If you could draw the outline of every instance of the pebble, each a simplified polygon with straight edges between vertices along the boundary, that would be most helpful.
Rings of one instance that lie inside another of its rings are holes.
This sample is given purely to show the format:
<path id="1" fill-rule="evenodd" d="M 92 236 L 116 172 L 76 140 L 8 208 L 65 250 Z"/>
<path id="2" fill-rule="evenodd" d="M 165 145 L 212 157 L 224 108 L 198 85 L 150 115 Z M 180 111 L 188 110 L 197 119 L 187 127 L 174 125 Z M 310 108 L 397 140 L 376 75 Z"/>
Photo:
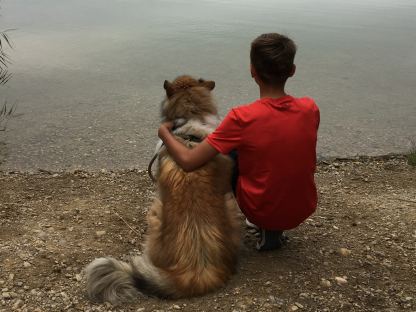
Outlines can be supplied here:
<path id="1" fill-rule="evenodd" d="M 343 256 L 349 256 L 351 254 L 351 250 L 350 250 L 346 248 L 340 248 L 338 251 L 339 254 Z"/>
<path id="2" fill-rule="evenodd" d="M 173 308 L 177 310 L 180 310 L 182 308 L 180 306 L 175 304 L 174 306 L 173 304 Z"/>
<path id="3" fill-rule="evenodd" d="M 11 297 L 10 293 L 8 292 L 3 292 L 2 295 L 3 298 L 6 299 L 10 299 Z"/>
<path id="4" fill-rule="evenodd" d="M 290 311 L 296 311 L 300 308 L 296 305 L 293 305 L 290 307 Z"/>
<path id="5" fill-rule="evenodd" d="M 321 279 L 321 283 L 320 284 L 325 287 L 329 287 L 331 286 L 331 282 L 329 280 L 325 279 Z"/>
<path id="6" fill-rule="evenodd" d="M 42 240 L 46 240 L 47 236 L 47 234 L 45 232 L 41 231 L 38 233 L 38 237 Z"/>
<path id="7" fill-rule="evenodd" d="M 335 277 L 335 280 L 338 285 L 344 285 L 348 283 L 346 279 L 342 277 Z"/>
<path id="8" fill-rule="evenodd" d="M 295 302 L 295 304 L 299 309 L 303 309 L 303 305 L 297 302 Z"/>
<path id="9" fill-rule="evenodd" d="M 29 262 L 25 261 L 24 260 L 23 266 L 26 268 L 30 267 L 31 265 Z"/>
<path id="10" fill-rule="evenodd" d="M 100 237 L 106 234 L 106 231 L 102 230 L 100 231 L 96 231 L 96 236 L 99 237 Z"/>
<path id="11" fill-rule="evenodd" d="M 18 299 L 13 305 L 13 309 L 17 309 L 23 306 L 24 302 L 20 299 Z"/>

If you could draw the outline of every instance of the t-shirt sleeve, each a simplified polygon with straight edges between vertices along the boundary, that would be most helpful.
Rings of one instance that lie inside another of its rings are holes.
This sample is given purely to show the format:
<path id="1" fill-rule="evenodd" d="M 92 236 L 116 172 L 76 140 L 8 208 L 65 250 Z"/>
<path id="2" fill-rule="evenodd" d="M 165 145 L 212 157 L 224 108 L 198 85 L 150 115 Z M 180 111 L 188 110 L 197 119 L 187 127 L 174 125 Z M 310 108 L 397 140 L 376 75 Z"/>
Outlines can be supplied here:
<path id="1" fill-rule="evenodd" d="M 242 130 L 241 124 L 237 115 L 235 111 L 231 110 L 224 119 L 217 129 L 207 137 L 207 142 L 222 154 L 229 154 L 233 150 L 238 148 L 241 142 Z"/>

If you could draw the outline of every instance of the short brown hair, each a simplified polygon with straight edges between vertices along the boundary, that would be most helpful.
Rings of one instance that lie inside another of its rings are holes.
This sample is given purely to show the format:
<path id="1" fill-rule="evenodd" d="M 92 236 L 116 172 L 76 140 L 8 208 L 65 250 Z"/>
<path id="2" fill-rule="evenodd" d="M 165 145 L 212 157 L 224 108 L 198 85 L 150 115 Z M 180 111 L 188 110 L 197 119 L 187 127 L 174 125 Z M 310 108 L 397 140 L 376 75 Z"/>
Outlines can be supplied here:
<path id="1" fill-rule="evenodd" d="M 289 78 L 292 72 L 295 56 L 297 48 L 294 42 L 289 38 L 283 35 L 276 33 L 269 33 L 261 35 L 254 40 L 251 45 L 250 57 L 251 63 L 256 71 L 257 74 L 262 81 L 267 84 L 282 84 Z"/>

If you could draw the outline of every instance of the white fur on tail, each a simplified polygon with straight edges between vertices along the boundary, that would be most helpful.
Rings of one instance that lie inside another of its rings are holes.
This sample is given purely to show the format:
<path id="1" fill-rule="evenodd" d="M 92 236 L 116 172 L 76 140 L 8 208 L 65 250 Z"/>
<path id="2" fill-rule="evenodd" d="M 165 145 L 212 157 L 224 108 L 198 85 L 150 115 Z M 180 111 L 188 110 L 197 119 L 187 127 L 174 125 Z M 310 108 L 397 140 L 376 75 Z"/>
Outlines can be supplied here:
<path id="1" fill-rule="evenodd" d="M 157 269 L 148 261 L 146 257 L 137 257 L 133 258 L 132 263 L 127 263 L 108 257 L 98 258 L 93 261 L 86 267 L 87 292 L 91 300 L 102 302 L 109 302 L 115 305 L 134 300 L 140 293 L 153 294 L 157 295 L 162 293 L 166 294 L 168 282 L 162 278 Z"/>

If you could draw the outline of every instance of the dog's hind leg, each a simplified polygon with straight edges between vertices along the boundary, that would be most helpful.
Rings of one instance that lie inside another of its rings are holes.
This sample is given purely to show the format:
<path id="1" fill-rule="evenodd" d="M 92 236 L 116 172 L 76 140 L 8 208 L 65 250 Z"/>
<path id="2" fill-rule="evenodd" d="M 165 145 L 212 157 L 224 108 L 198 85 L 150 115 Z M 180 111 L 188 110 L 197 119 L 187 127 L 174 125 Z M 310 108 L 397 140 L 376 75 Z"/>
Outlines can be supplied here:
<path id="1" fill-rule="evenodd" d="M 152 262 L 156 256 L 162 252 L 161 234 L 162 226 L 162 222 L 163 204 L 157 197 L 152 204 L 152 205 L 148 212 L 147 217 L 148 226 L 147 231 L 146 240 L 144 246 L 144 252 Z"/>

